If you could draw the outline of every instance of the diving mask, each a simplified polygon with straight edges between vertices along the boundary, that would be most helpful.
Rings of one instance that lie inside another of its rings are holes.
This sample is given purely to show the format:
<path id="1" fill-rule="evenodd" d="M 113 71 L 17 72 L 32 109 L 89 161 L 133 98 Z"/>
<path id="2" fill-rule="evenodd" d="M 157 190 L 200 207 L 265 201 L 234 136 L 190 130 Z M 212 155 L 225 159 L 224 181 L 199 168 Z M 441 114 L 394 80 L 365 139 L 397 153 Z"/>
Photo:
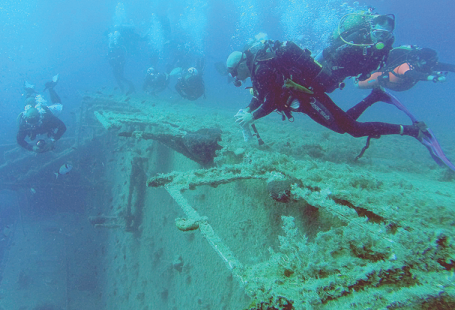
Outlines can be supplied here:
<path id="1" fill-rule="evenodd" d="M 372 28 L 371 34 L 372 38 L 374 38 L 377 42 L 380 41 L 385 41 L 389 40 L 392 36 L 392 33 L 389 31 L 385 29 L 378 28 L 374 28 L 373 30 Z"/>
<path id="2" fill-rule="evenodd" d="M 241 61 L 233 68 L 228 68 L 229 73 L 230 75 L 234 80 L 233 82 L 234 86 L 239 87 L 242 85 L 242 79 L 241 81 L 238 77 L 238 68 L 242 61 Z"/>
<path id="3" fill-rule="evenodd" d="M 227 68 L 228 72 L 233 78 L 237 77 L 238 73 L 238 69 L 240 65 L 241 64 L 246 61 L 246 57 L 244 57 L 244 53 L 243 52 L 239 61 L 238 61 L 234 67 L 229 67 Z"/>

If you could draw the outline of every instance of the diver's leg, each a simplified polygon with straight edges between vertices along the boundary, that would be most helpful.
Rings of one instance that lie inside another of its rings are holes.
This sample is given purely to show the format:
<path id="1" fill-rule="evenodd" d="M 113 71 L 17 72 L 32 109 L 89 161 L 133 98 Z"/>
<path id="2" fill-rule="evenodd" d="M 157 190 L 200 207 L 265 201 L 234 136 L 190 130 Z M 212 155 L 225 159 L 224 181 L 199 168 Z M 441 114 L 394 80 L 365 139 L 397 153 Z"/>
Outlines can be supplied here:
<path id="1" fill-rule="evenodd" d="M 123 94 L 124 90 L 124 88 L 122 80 L 123 78 L 123 72 L 122 68 L 117 67 L 119 66 L 114 66 L 113 69 L 113 74 L 117 84 Z"/>
<path id="2" fill-rule="evenodd" d="M 127 89 L 126 95 L 128 95 L 136 91 L 133 83 L 124 77 L 124 66 L 125 62 L 123 61 L 119 61 L 114 67 L 114 75 L 117 82 L 122 92 L 124 92 L 124 84 L 128 85 L 128 91 Z"/>
<path id="3" fill-rule="evenodd" d="M 373 90 L 372 93 L 366 97 L 364 99 L 348 110 L 346 112 L 349 116 L 355 120 L 357 120 L 365 110 L 378 101 L 372 96 Z"/>
<path id="4" fill-rule="evenodd" d="M 45 83 L 45 87 L 43 91 L 43 92 L 48 89 L 50 89 L 56 86 L 58 82 L 59 76 L 59 74 L 55 74 L 57 75 L 53 76 L 52 81 L 47 82 Z"/>
<path id="5" fill-rule="evenodd" d="M 329 129 L 333 131 L 342 134 L 346 132 L 337 126 L 336 121 L 333 115 L 315 98 L 307 95 L 302 94 L 298 94 L 293 96 L 288 99 L 288 105 L 291 106 L 293 111 L 300 112 L 305 114 L 309 116 L 312 120 Z"/>
<path id="6" fill-rule="evenodd" d="M 61 104 L 61 100 L 60 98 L 53 88 L 48 88 L 48 90 L 50 97 L 52 103 L 55 104 Z"/>
<path id="7" fill-rule="evenodd" d="M 184 83 L 182 79 L 179 79 L 175 86 L 175 89 L 179 94 L 182 98 L 186 98 L 186 94 L 184 92 L 185 86 L 184 88 Z"/>
<path id="8" fill-rule="evenodd" d="M 63 107 L 61 101 L 60 97 L 57 94 L 53 88 L 48 88 L 48 89 L 52 104 L 48 106 L 49 110 L 56 116 L 58 116 L 61 112 Z"/>
<path id="9" fill-rule="evenodd" d="M 24 89 L 26 93 L 26 99 L 30 97 L 35 97 L 37 93 L 34 88 L 35 87 L 34 85 L 29 83 L 26 80 L 24 83 Z"/>
<path id="10" fill-rule="evenodd" d="M 128 86 L 128 92 L 127 90 L 126 95 L 129 95 L 135 92 L 135 88 L 133 83 L 127 79 L 125 78 L 123 78 L 123 80 Z"/>
<path id="11" fill-rule="evenodd" d="M 414 125 L 401 125 L 378 122 L 358 122 L 336 105 L 326 93 L 314 96 L 325 108 L 332 115 L 336 122 L 336 124 L 340 129 L 354 137 L 370 136 L 374 137 L 378 137 L 382 135 L 388 135 L 397 134 L 411 136 L 417 138 L 420 131 L 418 127 Z"/>
<path id="12" fill-rule="evenodd" d="M 347 111 L 346 112 L 349 116 L 355 120 L 357 120 L 364 111 L 375 103 L 380 101 L 385 102 L 390 104 L 392 103 L 391 98 L 382 88 L 374 88 L 368 96 L 363 99 L 363 100 Z"/>
<path id="13" fill-rule="evenodd" d="M 340 133 L 347 133 L 355 137 L 369 136 L 370 137 L 379 137 L 382 135 L 390 135 L 395 134 L 405 135 L 413 137 L 426 146 L 434 160 L 439 164 L 445 163 L 451 169 L 455 172 L 455 167 L 445 155 L 431 130 L 422 122 L 418 122 L 408 110 L 403 106 L 398 105 L 399 102 L 392 96 L 390 96 L 392 105 L 393 103 L 399 108 L 407 113 L 413 121 L 413 125 L 400 125 L 378 122 L 366 122 L 364 123 L 358 122 L 337 106 L 333 102 L 327 94 L 323 93 L 315 96 L 319 104 L 315 107 L 324 106 L 324 112 L 329 114 L 336 122 L 332 123 L 325 123 L 314 117 L 314 115 L 307 113 L 314 120 L 328 128 Z"/>
<path id="14" fill-rule="evenodd" d="M 52 78 L 52 81 L 48 82 L 45 85 L 45 89 L 43 90 L 48 90 L 49 94 L 52 104 L 48 106 L 49 110 L 56 116 L 58 116 L 62 110 L 62 103 L 60 98 L 56 92 L 55 92 L 54 88 L 57 84 L 59 76 L 59 73 Z"/>

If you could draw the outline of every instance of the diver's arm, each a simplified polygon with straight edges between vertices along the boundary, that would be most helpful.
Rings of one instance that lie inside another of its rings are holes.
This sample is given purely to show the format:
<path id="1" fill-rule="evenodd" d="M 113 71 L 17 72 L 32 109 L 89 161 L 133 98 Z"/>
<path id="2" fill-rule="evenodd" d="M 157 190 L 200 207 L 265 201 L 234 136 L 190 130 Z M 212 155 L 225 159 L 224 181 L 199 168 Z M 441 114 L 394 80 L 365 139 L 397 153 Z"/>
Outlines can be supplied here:
<path id="1" fill-rule="evenodd" d="M 279 96 L 280 94 L 273 90 L 269 92 L 264 96 L 263 100 L 259 100 L 255 98 L 253 98 L 249 106 L 248 107 L 251 112 L 253 115 L 254 120 L 264 117 L 276 110 L 277 106 L 276 103 L 279 102 Z M 253 100 L 255 100 L 254 104 L 252 106 Z"/>
<path id="2" fill-rule="evenodd" d="M 261 102 L 254 96 L 251 100 L 249 104 L 245 109 L 246 112 L 250 112 L 250 113 L 258 108 L 261 104 Z"/>
<path id="3" fill-rule="evenodd" d="M 428 73 L 420 72 L 416 70 L 408 70 L 402 75 L 407 79 L 409 79 L 413 81 L 427 81 L 429 75 Z"/>
<path id="4" fill-rule="evenodd" d="M 455 65 L 451 64 L 438 62 L 432 69 L 435 71 L 442 71 L 455 72 Z"/>
<path id="5" fill-rule="evenodd" d="M 175 86 L 176 91 L 184 98 L 187 99 L 187 95 L 183 92 L 184 84 L 183 86 L 184 82 L 181 80 L 179 80 Z"/>
<path id="6" fill-rule="evenodd" d="M 57 128 L 57 132 L 55 133 L 54 138 L 55 140 L 59 140 L 61 137 L 66 131 L 66 126 L 60 119 L 56 118 L 58 122 Z"/>
<path id="7" fill-rule="evenodd" d="M 254 121 L 261 118 L 273 112 L 274 108 L 272 109 L 268 108 L 264 103 L 260 101 L 255 97 L 253 97 L 247 109 L 248 112 L 252 113 Z"/>
<path id="8" fill-rule="evenodd" d="M 277 84 L 280 79 L 277 76 L 276 70 L 275 70 L 267 65 L 262 65 L 257 71 L 255 75 L 256 83 L 252 84 L 257 86 L 256 87 L 255 91 L 258 95 L 254 97 L 250 103 L 249 107 L 253 114 L 254 119 L 258 119 L 267 115 L 274 111 L 276 108 L 276 103 L 279 102 L 280 97 L 282 90 L 282 84 L 280 85 Z"/>
<path id="9" fill-rule="evenodd" d="M 16 139 L 18 144 L 25 149 L 30 150 L 28 151 L 33 151 L 33 146 L 25 141 L 26 133 L 25 131 L 19 129 L 18 134 L 17 132 Z"/>
<path id="10" fill-rule="evenodd" d="M 25 124 L 25 120 L 23 118 L 24 111 L 18 115 L 17 120 L 18 131 L 16 137 L 17 143 L 22 147 L 30 151 L 34 150 L 33 149 L 33 146 L 25 141 L 27 134 L 26 130 L 24 130 L 24 128 L 23 124 Z"/>
<path id="11" fill-rule="evenodd" d="M 266 116 L 275 110 L 276 109 L 269 109 L 263 105 L 261 105 L 261 106 L 252 112 L 253 115 L 253 119 L 256 120 Z"/>
<path id="12" fill-rule="evenodd" d="M 62 102 L 60 98 L 53 88 L 48 88 L 49 96 L 50 94 L 51 102 L 54 104 L 61 104 Z"/>
<path id="13" fill-rule="evenodd" d="M 42 125 L 45 126 L 51 131 L 52 131 L 56 129 L 57 130 L 53 135 L 53 139 L 58 140 L 60 139 L 62 135 L 66 132 L 66 125 L 58 118 L 53 115 L 50 115 L 51 118 L 46 125 Z"/>

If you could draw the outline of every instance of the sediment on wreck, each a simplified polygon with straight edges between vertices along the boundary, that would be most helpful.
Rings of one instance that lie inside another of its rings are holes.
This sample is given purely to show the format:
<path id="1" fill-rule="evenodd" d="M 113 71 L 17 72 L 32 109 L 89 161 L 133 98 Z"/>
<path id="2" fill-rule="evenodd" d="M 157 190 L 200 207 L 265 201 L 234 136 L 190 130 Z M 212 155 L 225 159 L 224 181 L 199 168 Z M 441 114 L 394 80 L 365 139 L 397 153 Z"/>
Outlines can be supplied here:
<path id="1" fill-rule="evenodd" d="M 197 308 L 236 309 L 266 309 L 403 308 L 451 307 L 455 300 L 452 274 L 455 258 L 455 249 L 451 237 L 454 233 L 451 219 L 453 200 L 453 182 L 443 182 L 429 173 L 403 172 L 399 173 L 352 161 L 329 160 L 330 149 L 352 144 L 352 138 L 331 139 L 330 144 L 321 142 L 331 138 L 326 132 L 305 133 L 306 142 L 302 142 L 302 132 L 293 129 L 292 124 L 279 124 L 284 130 L 272 130 L 270 126 L 256 124 L 266 145 L 245 145 L 231 115 L 220 112 L 195 116 L 193 106 L 176 109 L 163 104 L 134 99 L 128 100 L 128 106 L 109 103 L 107 98 L 97 98 L 91 105 L 93 116 L 105 129 L 107 134 L 118 138 L 112 153 L 115 164 L 107 173 L 111 184 L 113 201 L 105 212 L 106 222 L 93 224 L 99 229 L 109 229 L 105 297 L 109 309 Z M 187 147 L 184 138 L 203 129 L 213 129 L 219 133 L 210 146 L 208 161 L 200 159 L 198 146 Z M 308 147 L 303 149 L 296 141 Z M 362 147 L 356 140 L 353 145 Z"/>

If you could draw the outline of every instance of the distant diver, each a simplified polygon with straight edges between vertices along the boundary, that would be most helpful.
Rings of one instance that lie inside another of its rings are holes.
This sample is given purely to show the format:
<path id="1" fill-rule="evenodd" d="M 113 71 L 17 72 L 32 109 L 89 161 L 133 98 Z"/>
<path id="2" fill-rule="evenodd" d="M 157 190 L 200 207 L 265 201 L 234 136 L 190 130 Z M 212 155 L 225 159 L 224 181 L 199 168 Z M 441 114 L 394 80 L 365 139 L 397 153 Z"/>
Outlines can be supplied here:
<path id="1" fill-rule="evenodd" d="M 130 81 L 124 77 L 124 68 L 126 60 L 127 50 L 125 40 L 120 32 L 117 30 L 112 32 L 108 34 L 109 40 L 108 59 L 111 66 L 113 70 L 113 74 L 118 86 L 124 93 L 126 84 L 128 86 L 128 90 L 126 91 L 126 95 L 132 94 L 135 90 L 134 84 Z"/>
<path id="2" fill-rule="evenodd" d="M 175 86 L 176 91 L 184 98 L 192 101 L 196 100 L 202 96 L 205 98 L 205 86 L 203 78 L 204 62 L 201 58 L 198 62 L 196 67 L 192 67 L 185 71 L 183 71 Z"/>
<path id="3" fill-rule="evenodd" d="M 315 59 L 322 65 L 323 69 L 316 78 L 320 86 L 322 86 L 325 92 L 329 93 L 333 92 L 336 88 L 342 89 L 345 85 L 343 82 L 346 77 L 356 77 L 357 80 L 362 81 L 366 80 L 370 74 L 383 66 L 392 47 L 394 40 L 393 31 L 395 27 L 395 18 L 393 14 L 382 15 L 378 15 L 367 13 L 350 13 L 341 18 L 338 26 L 334 33 L 329 46 L 322 51 Z"/>
<path id="4" fill-rule="evenodd" d="M 170 78 L 170 77 L 167 73 L 161 72 L 156 71 L 153 67 L 149 67 L 147 71 L 143 86 L 143 90 L 148 93 L 155 95 L 160 92 L 161 92 L 167 88 L 169 84 Z"/>
<path id="5" fill-rule="evenodd" d="M 446 76 L 448 72 L 455 72 L 455 65 L 446 63 L 439 62 L 437 52 L 429 48 L 421 48 L 411 45 L 405 45 L 393 49 L 389 54 L 385 67 L 371 75 L 368 79 L 361 81 L 356 81 L 355 85 L 362 89 L 369 89 L 378 87 L 382 87 L 396 91 L 403 91 L 408 90 L 421 81 L 442 82 L 446 82 Z"/>
<path id="6" fill-rule="evenodd" d="M 52 104 L 48 106 L 46 100 L 40 95 L 36 93 L 32 84 L 25 82 L 26 100 L 25 110 L 18 115 L 18 131 L 16 136 L 17 142 L 20 146 L 30 151 L 38 153 L 44 153 L 53 150 L 55 146 L 55 142 L 60 139 L 66 130 L 66 126 L 57 116 L 62 110 L 62 104 L 60 98 L 57 94 L 54 89 L 58 81 L 59 76 L 58 74 L 53 77 L 52 81 L 46 83 L 44 89 L 48 90 Z M 27 136 L 31 141 L 35 140 L 38 135 L 47 135 L 48 140 L 42 139 L 38 140 L 35 145 L 29 143 L 25 140 Z"/>

